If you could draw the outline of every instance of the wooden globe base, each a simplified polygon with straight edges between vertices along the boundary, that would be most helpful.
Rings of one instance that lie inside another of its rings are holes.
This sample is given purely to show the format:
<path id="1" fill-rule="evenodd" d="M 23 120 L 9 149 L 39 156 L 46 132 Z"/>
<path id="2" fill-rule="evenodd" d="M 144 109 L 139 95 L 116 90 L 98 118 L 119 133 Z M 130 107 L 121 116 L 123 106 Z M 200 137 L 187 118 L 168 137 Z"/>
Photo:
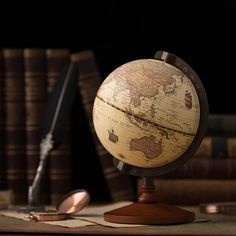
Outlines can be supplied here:
<path id="1" fill-rule="evenodd" d="M 113 210 L 105 213 L 104 216 L 104 220 L 110 222 L 115 223 L 138 224 L 162 225 L 173 224 L 189 223 L 194 221 L 195 217 L 194 213 L 170 205 L 159 203 L 153 204 L 137 203 L 133 203 L 133 204 Z"/>
<path id="2" fill-rule="evenodd" d="M 153 184 L 153 179 L 150 177 L 144 177 L 144 184 L 141 189 L 141 195 L 138 200 L 138 203 L 134 203 L 108 212 L 104 213 L 104 220 L 110 222 L 115 223 L 138 224 L 149 224 L 153 225 L 158 224 L 165 225 L 170 224 L 174 224 L 189 223 L 194 221 L 195 217 L 194 213 L 177 207 L 173 206 L 167 204 L 157 203 L 157 199 L 155 193 L 155 187 Z"/>

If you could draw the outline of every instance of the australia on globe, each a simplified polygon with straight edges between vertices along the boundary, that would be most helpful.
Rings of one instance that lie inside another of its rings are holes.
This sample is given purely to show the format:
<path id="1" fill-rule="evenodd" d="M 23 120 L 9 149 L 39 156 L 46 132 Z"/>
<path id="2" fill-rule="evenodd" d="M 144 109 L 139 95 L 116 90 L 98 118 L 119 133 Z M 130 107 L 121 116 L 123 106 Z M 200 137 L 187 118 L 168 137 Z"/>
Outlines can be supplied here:
<path id="1" fill-rule="evenodd" d="M 188 148 L 193 141 L 199 126 L 200 114 L 200 109 L 198 95 L 190 79 L 179 69 L 163 61 L 152 59 L 141 59 L 126 63 L 113 71 L 103 82 L 98 91 L 94 102 L 93 111 L 93 119 L 95 130 L 99 139 L 103 145 L 115 158 L 133 166 L 145 168 L 161 167 L 174 161 L 180 157 Z"/>

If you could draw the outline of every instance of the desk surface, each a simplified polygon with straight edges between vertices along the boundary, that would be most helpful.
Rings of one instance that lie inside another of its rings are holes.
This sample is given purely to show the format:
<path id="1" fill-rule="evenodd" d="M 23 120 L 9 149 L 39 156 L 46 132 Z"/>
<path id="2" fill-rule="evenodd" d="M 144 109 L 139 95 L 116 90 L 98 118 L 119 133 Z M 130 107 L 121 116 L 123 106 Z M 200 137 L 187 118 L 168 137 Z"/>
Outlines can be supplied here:
<path id="1" fill-rule="evenodd" d="M 59 226 L 50 225 L 42 223 L 26 221 L 14 218 L 4 216 L 0 216 L 0 235 L 26 235 L 30 234 L 39 235 L 45 235 L 54 234 L 61 235 L 66 234 L 89 235 L 202 235 L 212 235 L 216 236 L 221 235 L 236 235 L 236 216 L 219 216 L 207 217 L 210 219 L 209 221 L 194 223 L 178 225 L 162 226 L 151 226 L 128 228 L 114 228 L 99 226 L 91 226 L 76 228 L 67 228 Z"/>

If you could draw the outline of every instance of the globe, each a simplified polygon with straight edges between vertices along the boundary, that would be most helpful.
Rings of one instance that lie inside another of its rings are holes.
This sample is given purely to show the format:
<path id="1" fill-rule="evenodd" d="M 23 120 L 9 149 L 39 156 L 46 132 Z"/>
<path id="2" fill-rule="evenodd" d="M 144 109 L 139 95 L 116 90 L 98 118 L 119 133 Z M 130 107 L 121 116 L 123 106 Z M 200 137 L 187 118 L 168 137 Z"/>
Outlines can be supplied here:
<path id="1" fill-rule="evenodd" d="M 114 158 L 114 164 L 118 169 L 143 178 L 143 184 L 138 202 L 103 214 L 106 221 L 117 223 L 160 224 L 171 224 L 191 222 L 195 219 L 194 213 L 157 202 L 153 177 L 171 171 L 186 162 L 194 153 L 200 144 L 205 132 L 208 115 L 208 105 L 205 90 L 198 76 L 188 64 L 176 56 L 166 52 L 160 51 L 155 54 L 154 59 L 142 59 L 131 61 L 122 65 L 109 74 L 100 87 L 94 100 L 93 113 L 93 121 L 96 133 L 103 146 Z"/>
<path id="2" fill-rule="evenodd" d="M 144 168 L 162 167 L 174 161 L 183 155 L 193 141 L 198 130 L 200 119 L 200 106 L 197 92 L 191 80 L 181 70 L 174 66 L 163 61 L 154 59 L 141 59 L 126 63 L 113 71 L 104 81 L 99 89 L 94 103 L 93 116 L 94 124 L 97 135 L 103 145 L 115 158 L 133 166 Z"/>

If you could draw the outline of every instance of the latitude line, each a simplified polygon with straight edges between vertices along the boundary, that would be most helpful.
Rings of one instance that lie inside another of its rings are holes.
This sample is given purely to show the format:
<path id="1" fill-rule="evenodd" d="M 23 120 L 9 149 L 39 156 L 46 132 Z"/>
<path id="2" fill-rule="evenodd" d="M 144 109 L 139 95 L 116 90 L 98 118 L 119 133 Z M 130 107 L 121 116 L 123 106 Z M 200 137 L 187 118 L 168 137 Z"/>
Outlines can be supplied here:
<path id="1" fill-rule="evenodd" d="M 106 104 L 111 106 L 116 109 L 126 114 L 127 115 L 128 115 L 135 118 L 135 119 L 139 119 L 141 121 L 145 122 L 158 128 L 159 127 L 163 129 L 167 129 L 167 130 L 182 134 L 188 136 L 194 136 L 197 134 L 183 132 L 172 128 L 169 128 L 159 124 L 157 124 L 149 120 L 143 118 L 139 116 L 133 114 L 118 107 L 113 104 L 106 101 L 102 98 L 100 96 L 96 95 L 96 99 L 97 98 Z"/>

